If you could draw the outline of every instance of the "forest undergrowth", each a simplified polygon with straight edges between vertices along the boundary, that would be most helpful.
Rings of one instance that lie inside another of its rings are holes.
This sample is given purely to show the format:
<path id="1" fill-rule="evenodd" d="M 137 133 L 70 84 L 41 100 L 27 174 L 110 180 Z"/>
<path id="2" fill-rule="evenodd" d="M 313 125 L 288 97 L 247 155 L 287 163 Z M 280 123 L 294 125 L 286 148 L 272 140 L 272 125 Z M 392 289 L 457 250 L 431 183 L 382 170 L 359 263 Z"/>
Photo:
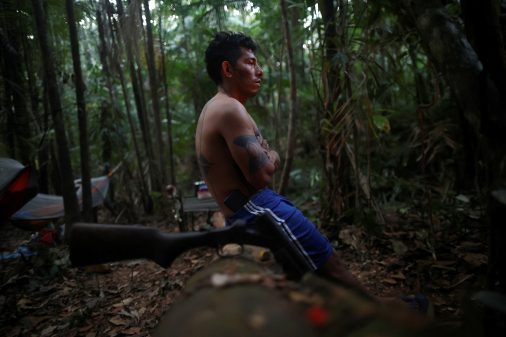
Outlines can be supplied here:
<path id="1" fill-rule="evenodd" d="M 185 253 L 175 261 L 171 268 L 163 269 L 152 262 L 140 260 L 116 263 L 93 268 L 71 268 L 68 259 L 68 250 L 63 244 L 52 247 L 42 246 L 36 249 L 39 255 L 1 261 L 0 282 L 0 335 L 7 337 L 20 336 L 149 336 L 162 314 L 176 302 L 183 291 L 186 280 L 193 274 L 218 257 L 213 249 L 195 249 Z M 382 231 L 371 234 L 360 226 L 342 224 L 338 241 L 332 241 L 352 272 L 375 296 L 395 297 L 422 292 L 430 298 L 434 311 L 434 319 L 443 324 L 457 326 L 461 323 L 465 314 L 463 308 L 475 292 L 481 289 L 485 281 L 487 265 L 487 229 L 481 222 L 471 218 L 452 228 L 440 228 L 430 236 L 418 212 L 393 212 L 385 212 L 386 224 Z M 30 240 L 31 233 L 9 225 L 0 227 L 1 251 L 10 251 Z M 150 217 L 142 220 L 146 225 L 166 231 L 173 231 L 162 218 Z M 205 222 L 205 216 L 194 220 L 197 227 Z M 103 222 L 111 221 L 105 211 Z"/>

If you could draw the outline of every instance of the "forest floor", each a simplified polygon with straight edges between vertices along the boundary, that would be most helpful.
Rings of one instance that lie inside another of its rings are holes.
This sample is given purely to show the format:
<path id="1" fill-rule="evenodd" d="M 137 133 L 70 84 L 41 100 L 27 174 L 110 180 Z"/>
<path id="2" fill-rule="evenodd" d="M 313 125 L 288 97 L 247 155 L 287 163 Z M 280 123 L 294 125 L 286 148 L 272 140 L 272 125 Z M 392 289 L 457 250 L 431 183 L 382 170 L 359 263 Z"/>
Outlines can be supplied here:
<path id="1" fill-rule="evenodd" d="M 188 278 L 218 256 L 213 249 L 195 249 L 181 255 L 169 269 L 163 269 L 152 262 L 140 260 L 110 264 L 95 268 L 71 268 L 68 259 L 68 250 L 63 244 L 52 247 L 39 247 L 35 256 L 0 261 L 0 335 L 5 337 L 22 336 L 148 336 L 162 314 L 177 300 Z M 345 224 L 341 229 L 337 249 L 354 275 L 374 294 L 387 297 L 398 297 L 402 294 L 425 293 L 433 304 L 435 320 L 457 325 L 463 320 L 463 309 L 470 297 L 484 286 L 487 263 L 487 230 L 479 221 L 471 221 L 464 227 L 441 230 L 437 227 L 431 236 L 427 234 L 431 231 L 420 222 L 417 215 L 386 214 L 387 225 L 380 232 L 373 235 L 358 227 Z M 31 233 L 9 225 L 2 225 L 0 229 L 0 251 L 7 252 L 30 240 Z M 148 226 L 170 231 L 162 219 L 148 218 L 141 221 Z M 204 219 L 196 219 L 196 225 L 203 223 Z"/>

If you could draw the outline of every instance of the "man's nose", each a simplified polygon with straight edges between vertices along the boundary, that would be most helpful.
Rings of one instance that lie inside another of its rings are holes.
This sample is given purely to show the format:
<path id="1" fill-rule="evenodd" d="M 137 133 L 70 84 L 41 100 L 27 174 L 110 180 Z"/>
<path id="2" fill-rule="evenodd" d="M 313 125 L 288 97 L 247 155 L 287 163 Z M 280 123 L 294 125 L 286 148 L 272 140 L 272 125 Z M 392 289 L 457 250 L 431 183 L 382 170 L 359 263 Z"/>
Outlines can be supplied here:
<path id="1" fill-rule="evenodd" d="M 259 66 L 261 65 L 257 65 L 257 69 L 256 72 L 257 76 L 262 77 L 264 72 L 263 73 L 263 69 Z"/>

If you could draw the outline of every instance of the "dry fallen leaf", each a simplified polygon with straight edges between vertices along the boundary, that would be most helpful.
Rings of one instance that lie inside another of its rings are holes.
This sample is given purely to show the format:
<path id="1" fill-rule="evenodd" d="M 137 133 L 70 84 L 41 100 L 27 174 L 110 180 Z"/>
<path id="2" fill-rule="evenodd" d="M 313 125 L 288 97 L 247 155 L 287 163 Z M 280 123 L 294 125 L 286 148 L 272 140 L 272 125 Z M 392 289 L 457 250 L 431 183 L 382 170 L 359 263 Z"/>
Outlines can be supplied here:
<path id="1" fill-rule="evenodd" d="M 92 328 L 94 327 L 91 325 L 87 325 L 85 326 L 80 328 L 77 330 L 81 333 L 87 332 L 88 331 Z"/>
<path id="2" fill-rule="evenodd" d="M 339 238 L 343 243 L 348 245 L 359 251 L 363 251 L 363 246 L 361 237 L 363 236 L 363 232 L 360 228 L 351 226 L 353 227 L 342 229 L 339 233 Z"/>
<path id="3" fill-rule="evenodd" d="M 24 318 L 32 327 L 36 327 L 38 325 L 42 322 L 52 317 L 50 316 L 28 316 Z"/>
<path id="4" fill-rule="evenodd" d="M 130 322 L 130 320 L 124 319 L 118 316 L 112 317 L 114 318 L 109 319 L 109 322 L 113 324 L 118 326 L 123 325 L 128 325 Z"/>
<path id="5" fill-rule="evenodd" d="M 55 331 L 57 327 L 55 326 L 50 326 L 42 330 L 40 335 L 41 337 L 45 336 L 49 336 L 50 335 Z"/>
<path id="6" fill-rule="evenodd" d="M 21 328 L 22 327 L 18 326 L 14 328 L 9 332 L 9 334 L 4 337 L 12 337 L 19 336 L 19 335 L 21 332 Z"/>
<path id="7" fill-rule="evenodd" d="M 405 275 L 401 272 L 400 271 L 391 275 L 391 278 L 395 279 L 404 280 L 406 279 Z"/>
<path id="8" fill-rule="evenodd" d="M 135 335 L 140 333 L 141 332 L 141 328 L 139 327 L 129 327 L 129 328 L 122 330 L 121 331 L 122 334 L 129 335 Z"/>
<path id="9" fill-rule="evenodd" d="M 488 257 L 484 254 L 478 253 L 467 253 L 462 255 L 463 260 L 475 267 L 480 267 L 478 266 L 486 265 L 488 261 Z"/>
<path id="10" fill-rule="evenodd" d="M 106 332 L 108 336 L 115 337 L 119 335 L 121 330 L 121 328 L 116 328 L 108 330 Z"/>
<path id="11" fill-rule="evenodd" d="M 24 310 L 22 309 L 29 309 L 33 307 L 30 304 L 32 303 L 31 300 L 25 297 L 24 297 L 19 300 L 18 299 L 17 305 L 18 309 Z"/>
<path id="12" fill-rule="evenodd" d="M 461 284 L 468 280 L 469 279 L 473 277 L 473 274 L 470 274 L 463 276 L 460 280 L 455 283 L 451 285 L 446 286 L 446 289 L 449 289 L 457 287 Z"/>
<path id="13" fill-rule="evenodd" d="M 396 285 L 397 283 L 397 281 L 395 279 L 391 278 L 385 278 L 381 281 L 384 283 L 392 285 Z"/>
<path id="14" fill-rule="evenodd" d="M 133 300 L 132 298 L 129 298 L 121 300 L 121 302 L 116 303 L 111 306 L 115 307 L 122 307 L 130 304 Z"/>

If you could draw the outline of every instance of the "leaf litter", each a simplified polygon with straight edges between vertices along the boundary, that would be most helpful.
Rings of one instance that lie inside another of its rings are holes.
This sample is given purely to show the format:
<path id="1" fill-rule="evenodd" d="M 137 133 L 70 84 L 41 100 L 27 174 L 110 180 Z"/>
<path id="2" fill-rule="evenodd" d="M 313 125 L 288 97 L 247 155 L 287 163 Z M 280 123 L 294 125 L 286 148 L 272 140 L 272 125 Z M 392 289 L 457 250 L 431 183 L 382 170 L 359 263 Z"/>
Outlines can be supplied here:
<path id="1" fill-rule="evenodd" d="M 72 268 L 68 260 L 68 251 L 64 245 L 44 249 L 44 253 L 29 258 L 2 261 L 0 284 L 0 336 L 149 336 L 149 332 L 157 323 L 160 317 L 178 297 L 188 277 L 217 257 L 212 249 L 196 249 L 185 253 L 176 260 L 170 269 L 164 269 L 152 262 L 140 260 L 114 263 L 91 268 Z M 1 245 L 2 250 L 7 250 L 26 241 L 31 234 L 6 224 L 0 228 L 2 240 Z M 163 223 L 149 224 L 164 230 Z M 66 260 L 55 269 L 55 260 Z"/>
<path id="2" fill-rule="evenodd" d="M 169 269 L 164 269 L 151 262 L 140 260 L 115 263 L 92 268 L 71 268 L 68 259 L 68 250 L 63 246 L 57 246 L 33 257 L 2 262 L 0 285 L 0 336 L 14 336 L 150 336 L 150 331 L 155 327 L 163 313 L 178 299 L 188 278 L 218 256 L 213 249 L 195 249 L 185 253 L 177 259 Z M 478 288 L 483 281 L 487 265 L 487 248 L 486 232 L 480 223 L 475 222 L 464 231 L 458 230 L 439 233 L 442 238 L 430 244 L 426 233 L 414 219 L 405 220 L 403 214 L 389 215 L 383 233 L 372 235 L 358 225 L 343 225 L 339 239 L 338 251 L 353 274 L 376 296 L 391 297 L 422 292 L 428 295 L 434 305 L 436 316 L 444 320 L 455 320 L 462 318 L 461 299 L 472 289 Z M 238 278 L 228 275 L 218 275 L 214 281 L 216 286 L 245 282 L 262 283 L 273 288 L 283 287 L 283 281 L 263 278 L 257 275 L 248 275 Z M 296 288 L 286 290 L 291 301 L 315 306 L 309 314 L 319 319 L 323 317 L 318 309 L 323 300 L 316 294 L 308 294 Z M 1 249 L 11 249 L 24 242 L 30 234 L 10 226 L 1 226 Z M 148 223 L 163 230 L 163 221 Z M 437 254 L 437 259 L 432 258 L 434 249 Z M 251 324 L 260 324 L 258 319 Z"/>

